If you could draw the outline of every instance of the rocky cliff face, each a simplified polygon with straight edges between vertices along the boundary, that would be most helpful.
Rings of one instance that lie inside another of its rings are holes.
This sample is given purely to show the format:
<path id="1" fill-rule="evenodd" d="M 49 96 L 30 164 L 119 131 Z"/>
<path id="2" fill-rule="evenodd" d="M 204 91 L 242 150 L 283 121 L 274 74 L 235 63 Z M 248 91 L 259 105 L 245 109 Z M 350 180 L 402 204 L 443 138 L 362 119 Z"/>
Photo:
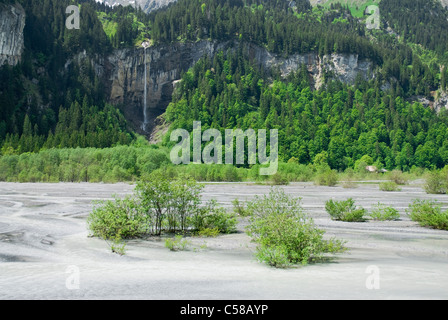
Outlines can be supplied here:
<path id="1" fill-rule="evenodd" d="M 20 62 L 22 53 L 24 48 L 24 40 L 23 31 L 25 24 L 25 12 L 23 8 L 20 4 L 10 5 L 0 4 L 0 66 L 6 63 L 13 66 Z"/>
<path id="2" fill-rule="evenodd" d="M 151 47 L 146 50 L 147 58 L 147 77 L 146 81 L 147 89 L 147 110 L 151 120 L 163 113 L 171 100 L 175 84 L 181 77 L 182 72 L 186 71 L 205 55 L 213 56 L 216 52 L 230 48 L 236 48 L 237 44 L 232 42 L 224 43 L 211 42 L 206 40 L 193 43 L 181 43 Z M 111 104 L 118 105 L 135 128 L 139 128 L 143 121 L 145 58 L 145 49 L 119 49 L 105 60 L 96 65 L 97 75 L 104 75 L 105 88 Z M 298 69 L 302 63 L 306 65 L 316 89 L 320 88 L 324 82 L 324 76 L 336 78 L 348 84 L 353 83 L 359 74 L 364 78 L 370 77 L 373 65 L 370 61 L 359 59 L 357 55 L 334 54 L 322 57 L 314 53 L 300 55 L 296 54 L 286 58 L 269 53 L 266 49 L 251 44 L 248 49 L 251 57 L 264 68 L 278 68 L 284 77 Z M 150 125 L 148 131 L 152 130 Z"/>
<path id="3" fill-rule="evenodd" d="M 448 92 L 441 91 L 443 92 L 438 93 L 440 94 L 436 97 L 433 108 L 437 111 L 435 112 L 439 112 L 442 110 L 448 110 Z"/>
<path id="4" fill-rule="evenodd" d="M 301 65 L 305 64 L 307 68 L 313 83 L 316 90 L 321 88 L 324 83 L 325 77 L 335 79 L 347 84 L 353 84 L 358 76 L 367 79 L 372 77 L 373 63 L 367 60 L 359 59 L 359 56 L 355 54 L 336 54 L 326 55 L 322 57 L 315 53 L 303 54 L 296 54 L 286 58 L 275 55 L 270 53 L 266 50 L 256 46 L 251 46 L 251 56 L 265 68 L 277 67 L 285 78 L 293 71 L 298 70 Z"/>
<path id="5" fill-rule="evenodd" d="M 144 76 L 147 67 L 147 77 L 146 81 L 147 91 L 147 110 L 150 120 L 163 113 L 171 100 L 175 82 L 181 78 L 182 72 L 186 71 L 205 55 L 213 55 L 222 45 L 207 41 L 201 41 L 196 43 L 180 43 L 164 46 L 151 47 L 146 49 L 147 63 L 145 67 L 145 52 L 143 48 L 117 50 L 105 60 L 98 74 L 104 73 L 106 90 L 110 103 L 119 106 L 127 118 L 133 123 L 136 128 L 141 126 L 143 120 L 144 92 L 145 81 Z"/>
<path id="6" fill-rule="evenodd" d="M 150 12 L 164 7 L 170 4 L 171 3 L 177 1 L 175 0 L 95 0 L 98 2 L 104 3 L 110 6 L 122 5 L 124 6 L 131 5 L 135 7 L 140 6 L 144 11 L 149 13 Z"/>

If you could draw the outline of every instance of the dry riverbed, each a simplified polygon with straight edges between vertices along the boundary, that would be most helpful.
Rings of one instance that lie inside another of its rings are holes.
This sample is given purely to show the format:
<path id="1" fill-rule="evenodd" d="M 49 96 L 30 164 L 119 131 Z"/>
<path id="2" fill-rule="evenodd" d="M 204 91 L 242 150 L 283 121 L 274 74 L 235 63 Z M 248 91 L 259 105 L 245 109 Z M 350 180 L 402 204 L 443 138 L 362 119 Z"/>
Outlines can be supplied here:
<path id="1" fill-rule="evenodd" d="M 122 195 L 131 194 L 135 186 L 127 184 L 26 184 L 0 183 L 0 299 L 247 299 L 448 299 L 448 232 L 423 228 L 408 219 L 405 210 L 414 199 L 434 199 L 448 203 L 448 196 L 426 194 L 417 184 L 405 186 L 400 192 L 381 192 L 375 183 L 360 184 L 357 189 L 345 189 L 341 187 L 318 187 L 308 183 L 293 184 L 283 187 L 286 192 L 302 198 L 303 205 L 318 226 L 326 231 L 326 236 L 346 240 L 349 251 L 336 256 L 328 262 L 287 269 L 275 269 L 259 263 L 254 258 L 254 245 L 244 232 L 245 220 L 240 221 L 238 233 L 211 238 L 191 238 L 192 245 L 188 251 L 170 252 L 161 239 L 134 240 L 127 243 L 125 256 L 112 254 L 106 241 L 88 237 L 86 219 L 92 207 L 92 201 L 111 198 L 113 194 Z M 400 210 L 400 221 L 352 223 L 332 221 L 324 209 L 325 201 L 332 198 L 340 200 L 351 197 L 368 210 L 379 201 Z M 214 199 L 231 210 L 231 201 L 236 198 L 244 201 L 269 192 L 269 186 L 241 183 L 218 183 L 205 185 L 203 200 Z"/>

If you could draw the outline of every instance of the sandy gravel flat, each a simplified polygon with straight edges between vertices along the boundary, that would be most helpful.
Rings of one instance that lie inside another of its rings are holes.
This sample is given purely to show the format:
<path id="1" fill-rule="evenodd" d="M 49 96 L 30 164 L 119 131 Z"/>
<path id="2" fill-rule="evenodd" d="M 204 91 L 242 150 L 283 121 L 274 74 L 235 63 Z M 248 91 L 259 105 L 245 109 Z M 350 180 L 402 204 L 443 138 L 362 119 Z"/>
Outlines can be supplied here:
<path id="1" fill-rule="evenodd" d="M 414 199 L 436 199 L 443 203 L 448 202 L 448 196 L 427 195 L 418 185 L 408 185 L 399 192 L 380 192 L 377 184 L 361 184 L 355 189 L 320 187 L 307 183 L 292 184 L 284 187 L 286 192 L 302 197 L 303 206 L 328 237 L 333 236 L 347 241 L 349 252 L 336 256 L 331 262 L 283 270 L 271 268 L 256 261 L 253 255 L 255 246 L 244 232 L 245 221 L 241 220 L 238 233 L 212 238 L 193 238 L 191 250 L 181 252 L 170 252 L 161 240 L 134 240 L 127 243 L 125 257 L 111 253 L 106 242 L 88 237 L 85 220 L 91 209 L 94 200 L 111 198 L 113 194 L 123 195 L 132 193 L 134 186 L 127 184 L 24 184 L 0 183 L 0 299 L 237 299 L 448 299 L 448 232 L 422 228 L 408 218 L 404 211 Z M 342 199 L 351 197 L 367 209 L 378 202 L 393 206 L 400 211 L 401 220 L 388 222 L 343 223 L 331 220 L 324 209 L 325 201 L 331 198 Z M 230 208 L 232 199 L 248 200 L 257 195 L 268 193 L 270 187 L 244 183 L 217 183 L 205 185 L 203 200 L 215 199 L 222 205 Z"/>

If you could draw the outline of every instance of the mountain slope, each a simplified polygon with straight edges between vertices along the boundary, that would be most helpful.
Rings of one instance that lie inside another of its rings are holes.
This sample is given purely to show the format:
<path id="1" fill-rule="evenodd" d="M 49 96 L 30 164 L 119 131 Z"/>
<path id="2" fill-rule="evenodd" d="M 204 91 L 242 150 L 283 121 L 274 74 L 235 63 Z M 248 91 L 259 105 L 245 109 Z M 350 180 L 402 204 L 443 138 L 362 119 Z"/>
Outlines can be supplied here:
<path id="1" fill-rule="evenodd" d="M 21 63 L 0 69 L 0 104 L 3 110 L 0 120 L 0 138 L 3 153 L 19 153 L 55 147 L 105 147 L 133 142 L 133 135 L 117 108 L 121 109 L 134 130 L 138 130 L 142 116 L 144 84 L 148 90 L 150 106 L 156 106 L 158 114 L 163 113 L 171 128 L 189 128 L 194 120 L 204 122 L 204 128 L 279 128 L 283 161 L 291 159 L 306 164 L 325 157 L 332 168 L 343 170 L 353 166 L 362 157 L 367 156 L 388 168 L 441 167 L 448 159 L 446 134 L 447 120 L 444 111 L 439 114 L 413 101 L 423 96 L 433 105 L 435 93 L 442 94 L 446 86 L 446 65 L 443 58 L 443 45 L 437 41 L 448 28 L 441 20 L 427 27 L 414 23 L 421 17 L 428 18 L 419 8 L 427 6 L 420 1 L 417 8 L 408 0 L 383 0 L 379 6 L 391 6 L 380 30 L 368 30 L 364 23 L 343 6 L 335 5 L 325 10 L 313 9 L 308 1 L 216 0 L 180 0 L 167 8 L 147 15 L 131 7 L 108 7 L 89 1 L 81 3 L 81 31 L 65 29 L 65 6 L 73 2 L 69 0 L 44 0 L 40 5 L 31 0 L 20 0 L 28 14 L 24 31 L 25 49 Z M 140 46 L 143 40 L 150 40 L 151 47 L 145 50 Z M 431 13 L 440 19 L 445 13 L 439 4 L 439 13 Z M 416 50 L 414 46 L 422 46 L 422 52 Z M 415 33 L 407 31 L 415 25 Z"/>

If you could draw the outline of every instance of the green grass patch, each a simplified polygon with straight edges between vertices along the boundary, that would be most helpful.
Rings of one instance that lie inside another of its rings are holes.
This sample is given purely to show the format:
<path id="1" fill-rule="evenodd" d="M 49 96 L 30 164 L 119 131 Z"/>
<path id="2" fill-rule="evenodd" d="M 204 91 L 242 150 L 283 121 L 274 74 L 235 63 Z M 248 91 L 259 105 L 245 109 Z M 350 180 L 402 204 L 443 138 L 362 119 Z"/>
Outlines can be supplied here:
<path id="1" fill-rule="evenodd" d="M 366 9 L 369 5 L 377 5 L 379 4 L 381 0 L 328 0 L 323 3 L 319 3 L 315 0 L 310 2 L 315 6 L 318 4 L 323 7 L 326 9 L 330 9 L 332 4 L 333 5 L 339 3 L 343 5 L 348 7 L 353 17 L 359 18 L 363 18 L 365 16 L 364 13 Z"/>

